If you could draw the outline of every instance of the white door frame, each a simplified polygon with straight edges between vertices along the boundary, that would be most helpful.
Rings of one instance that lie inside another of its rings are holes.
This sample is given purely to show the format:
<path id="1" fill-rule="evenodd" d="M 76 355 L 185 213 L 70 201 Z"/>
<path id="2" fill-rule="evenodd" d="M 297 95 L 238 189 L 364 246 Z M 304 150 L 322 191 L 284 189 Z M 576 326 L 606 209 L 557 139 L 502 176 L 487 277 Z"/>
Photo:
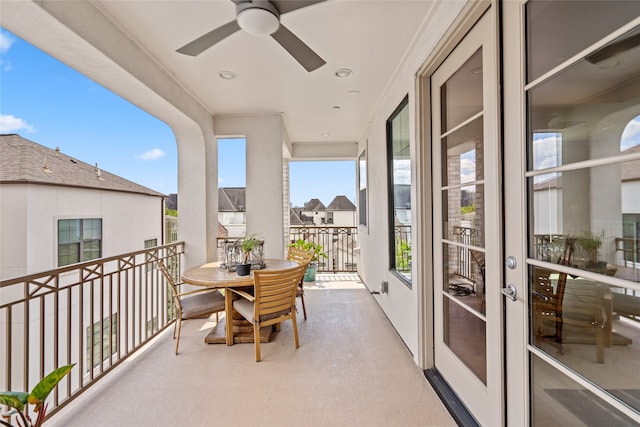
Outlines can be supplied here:
<path id="1" fill-rule="evenodd" d="M 515 285 L 518 292 L 518 300 L 505 302 L 505 309 L 506 395 L 506 425 L 529 426 L 529 378 L 527 345 L 528 341 L 528 305 L 526 253 L 527 207 L 525 173 L 526 169 L 525 134 L 526 130 L 524 89 L 525 83 L 524 50 L 524 1 L 508 1 L 502 3 L 502 31 L 509 36 L 503 36 L 502 53 L 504 108 L 503 118 L 504 176 L 509 178 L 504 180 L 504 235 L 509 237 L 504 239 L 505 257 L 513 256 L 518 264 L 513 268 L 504 268 L 505 283 Z"/>
<path id="2" fill-rule="evenodd" d="M 502 233 L 501 154 L 500 136 L 498 56 L 497 17 L 495 6 L 482 17 L 432 76 L 432 91 L 433 130 L 432 134 L 434 206 L 433 215 L 434 247 L 434 363 L 438 370 L 478 421 L 484 425 L 500 425 L 504 423 L 505 403 L 503 391 L 504 381 L 503 325 L 502 310 Z M 444 341 L 444 304 L 458 304 L 443 289 L 442 283 L 448 283 L 448 277 L 443 277 L 443 262 L 442 243 L 451 240 L 443 236 L 443 224 L 442 189 L 448 186 L 441 182 L 441 136 L 448 133 L 440 129 L 441 98 L 439 89 L 480 47 L 482 54 L 482 112 L 476 115 L 483 123 L 483 148 L 480 159 L 483 163 L 483 178 L 477 181 L 483 188 L 483 199 L 484 249 L 486 253 L 485 273 L 486 277 L 485 288 L 486 314 L 476 317 L 485 323 L 486 348 L 484 357 L 486 361 L 486 385 L 482 382 L 452 350 Z"/>

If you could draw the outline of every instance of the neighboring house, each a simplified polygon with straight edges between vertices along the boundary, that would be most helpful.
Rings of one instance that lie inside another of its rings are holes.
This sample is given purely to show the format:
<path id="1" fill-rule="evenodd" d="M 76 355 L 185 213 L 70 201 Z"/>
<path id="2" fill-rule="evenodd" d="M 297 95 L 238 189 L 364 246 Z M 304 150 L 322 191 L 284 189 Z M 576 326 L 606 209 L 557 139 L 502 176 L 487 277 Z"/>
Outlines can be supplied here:
<path id="1" fill-rule="evenodd" d="M 169 215 L 165 215 L 165 239 L 164 243 L 166 244 L 178 241 L 178 218 L 174 216 Z"/>
<path id="2" fill-rule="evenodd" d="M 290 208 L 290 215 L 289 226 L 306 226 L 313 225 L 313 219 L 305 215 L 300 212 L 297 212 L 294 208 Z"/>
<path id="3" fill-rule="evenodd" d="M 396 225 L 402 225 L 411 226 L 411 197 L 410 193 L 411 189 L 411 185 L 401 184 L 394 184 L 394 195 L 395 207 L 394 205 L 395 221 Z"/>
<path id="4" fill-rule="evenodd" d="M 534 185 L 534 219 L 534 231 L 536 235 L 545 236 L 563 235 L 570 219 L 563 216 L 563 208 L 562 203 L 563 199 L 562 176 L 555 176 Z M 627 238 L 637 242 L 640 237 L 640 181 L 640 160 L 633 160 L 621 164 L 618 170 L 612 170 L 610 174 L 619 174 L 621 183 L 620 200 L 620 207 L 622 230 L 607 230 L 607 234 L 619 238 Z M 611 252 L 616 251 L 616 255 L 620 257 L 619 261 L 622 261 L 622 246 L 613 239 L 603 245 L 603 251 Z M 631 254 L 638 252 L 631 241 L 627 241 L 626 246 L 627 252 L 626 256 L 629 261 L 639 262 L 636 254 L 634 258 Z M 640 153 L 640 146 L 636 146 L 622 152 L 626 154 Z M 608 225 L 594 225 L 599 230 Z"/>
<path id="5" fill-rule="evenodd" d="M 167 198 L 165 202 L 165 206 L 169 209 L 176 210 L 178 209 L 178 194 L 176 193 L 170 193 Z"/>
<path id="6" fill-rule="evenodd" d="M 327 207 L 325 211 L 325 220 L 326 224 L 331 225 L 349 227 L 354 227 L 357 225 L 356 212 L 356 207 L 345 195 L 340 195 L 335 197 L 331 203 Z"/>
<path id="7" fill-rule="evenodd" d="M 640 160 L 627 161 L 621 165 L 621 182 L 623 224 L 622 237 L 628 239 L 622 245 L 616 241 L 616 249 L 619 253 L 623 248 L 625 254 L 617 254 L 623 256 L 627 266 L 627 261 L 633 262 L 635 267 L 640 267 Z M 640 144 L 625 151 L 625 153 L 640 153 Z"/>
<path id="8" fill-rule="evenodd" d="M 0 280 L 56 268 L 65 265 L 134 251 L 163 243 L 164 200 L 165 195 L 100 169 L 97 164 L 91 165 L 66 155 L 57 148 L 53 150 L 15 134 L 0 135 L 0 267 Z"/>
<path id="9" fill-rule="evenodd" d="M 312 218 L 313 224 L 317 226 L 325 224 L 326 217 L 325 206 L 319 199 L 314 198 L 307 202 L 306 202 L 302 208 L 294 208 L 300 215 L 304 215 L 308 217 Z"/>
<path id="10" fill-rule="evenodd" d="M 356 207 L 345 195 L 340 195 L 335 197 L 327 208 L 318 198 L 313 198 L 302 207 L 294 207 L 293 209 L 297 216 L 303 219 L 304 225 L 314 225 L 318 226 L 329 225 L 333 225 L 347 227 L 356 226 Z M 309 218 L 313 224 L 307 223 Z"/>
<path id="11" fill-rule="evenodd" d="M 241 237 L 245 234 L 246 228 L 246 195 L 244 187 L 227 187 L 218 189 L 218 218 L 220 225 L 227 230 L 227 237 Z"/>

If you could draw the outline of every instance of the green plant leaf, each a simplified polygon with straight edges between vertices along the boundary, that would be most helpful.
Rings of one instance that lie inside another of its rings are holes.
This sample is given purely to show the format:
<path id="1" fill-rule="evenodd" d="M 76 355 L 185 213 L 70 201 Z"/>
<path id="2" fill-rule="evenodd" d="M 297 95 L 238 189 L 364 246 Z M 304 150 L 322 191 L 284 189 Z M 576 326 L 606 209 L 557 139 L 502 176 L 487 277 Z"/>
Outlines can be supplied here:
<path id="1" fill-rule="evenodd" d="M 22 411 L 27 401 L 29 394 L 25 392 L 16 392 L 8 391 L 0 393 L 0 404 L 2 404 L 16 409 Z"/>
<path id="2" fill-rule="evenodd" d="M 37 405 L 45 400 L 53 389 L 61 379 L 71 371 L 75 364 L 71 364 L 58 368 L 45 377 L 37 384 L 29 395 L 28 400 L 29 403 Z"/>

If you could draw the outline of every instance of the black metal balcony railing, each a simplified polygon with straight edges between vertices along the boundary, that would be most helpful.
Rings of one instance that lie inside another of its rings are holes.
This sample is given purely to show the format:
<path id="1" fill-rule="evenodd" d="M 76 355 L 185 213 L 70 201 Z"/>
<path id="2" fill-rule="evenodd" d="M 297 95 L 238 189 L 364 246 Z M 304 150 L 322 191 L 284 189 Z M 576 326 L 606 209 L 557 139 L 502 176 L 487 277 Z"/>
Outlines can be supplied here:
<path id="1" fill-rule="evenodd" d="M 457 247 L 457 268 L 456 270 L 459 275 L 470 280 L 475 280 L 475 276 L 474 263 L 469 249 L 465 247 Z M 472 228 L 459 226 L 453 226 L 453 232 L 455 237 L 455 241 L 464 245 L 475 245 L 476 230 Z"/>
<path id="2" fill-rule="evenodd" d="M 290 241 L 292 243 L 299 239 L 307 240 L 322 245 L 323 251 L 328 257 L 319 259 L 319 263 L 318 272 L 357 272 L 357 267 L 358 257 L 354 250 L 357 246 L 357 227 L 319 226 L 292 226 L 290 229 Z"/>
<path id="3" fill-rule="evenodd" d="M 402 273 L 411 273 L 411 225 L 394 225 L 395 247 L 395 266 L 396 270 Z"/>
<path id="4" fill-rule="evenodd" d="M 179 276 L 184 254 L 184 241 L 120 255 L 67 266 L 49 271 L 1 281 L 0 286 L 0 370 L 0 390 L 29 391 L 47 374 L 60 366 L 76 363 L 71 373 L 60 382 L 50 397 L 48 415 L 54 413 L 111 370 L 175 321 L 175 309 L 164 278 L 155 267 L 158 260 L 163 260 L 175 277 Z"/>
<path id="5" fill-rule="evenodd" d="M 354 250 L 357 246 L 357 227 L 305 226 L 294 226 L 290 228 L 290 244 L 299 239 L 307 240 L 322 245 L 323 251 L 328 256 L 319 260 L 319 265 L 318 272 L 329 272 L 333 273 L 344 272 L 357 272 L 357 255 Z M 222 260 L 222 252 L 225 242 L 237 240 L 241 238 L 222 237 L 218 237 L 217 242 L 217 247 L 219 251 L 219 256 Z"/>

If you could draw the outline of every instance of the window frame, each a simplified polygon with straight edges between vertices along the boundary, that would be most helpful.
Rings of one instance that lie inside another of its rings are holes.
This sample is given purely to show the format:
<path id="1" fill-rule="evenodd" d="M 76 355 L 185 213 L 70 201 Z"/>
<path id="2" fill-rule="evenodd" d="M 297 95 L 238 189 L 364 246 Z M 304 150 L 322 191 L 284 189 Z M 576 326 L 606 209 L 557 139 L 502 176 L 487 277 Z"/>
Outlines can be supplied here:
<path id="1" fill-rule="evenodd" d="M 357 169 L 358 185 L 358 222 L 360 226 L 368 227 L 368 210 L 367 206 L 368 202 L 367 193 L 368 178 L 367 173 L 367 165 L 368 161 L 367 156 L 367 149 L 365 148 L 358 157 Z"/>
<path id="2" fill-rule="evenodd" d="M 396 237 L 395 212 L 396 208 L 395 191 L 394 146 L 394 140 L 393 135 L 395 127 L 394 121 L 409 107 L 409 99 L 407 94 L 386 121 L 386 144 L 387 164 L 388 218 L 389 270 L 410 288 L 412 287 L 411 272 L 411 252 L 406 263 L 409 263 L 408 274 L 400 272 L 397 267 L 397 255 L 396 250 L 397 246 Z M 409 121 L 407 119 L 405 131 L 410 144 L 410 136 Z M 409 229 L 409 237 L 411 234 L 411 229 Z M 410 156 L 408 161 L 412 162 Z"/>
<path id="3" fill-rule="evenodd" d="M 56 256 L 57 262 L 57 266 L 60 267 L 93 260 L 101 258 L 103 251 L 103 219 L 98 217 L 90 217 L 85 218 L 58 218 L 56 222 L 56 244 L 57 252 Z M 71 222 L 74 221 L 79 221 L 79 239 L 63 243 L 60 242 L 60 226 L 63 221 Z M 74 261 L 61 264 L 61 247 L 64 246 L 66 247 L 72 244 L 78 245 L 78 258 Z M 99 221 L 99 238 L 95 238 L 89 239 L 85 238 L 85 221 Z M 88 242 L 95 242 L 98 241 L 97 253 L 96 257 L 85 258 L 85 244 Z"/>

